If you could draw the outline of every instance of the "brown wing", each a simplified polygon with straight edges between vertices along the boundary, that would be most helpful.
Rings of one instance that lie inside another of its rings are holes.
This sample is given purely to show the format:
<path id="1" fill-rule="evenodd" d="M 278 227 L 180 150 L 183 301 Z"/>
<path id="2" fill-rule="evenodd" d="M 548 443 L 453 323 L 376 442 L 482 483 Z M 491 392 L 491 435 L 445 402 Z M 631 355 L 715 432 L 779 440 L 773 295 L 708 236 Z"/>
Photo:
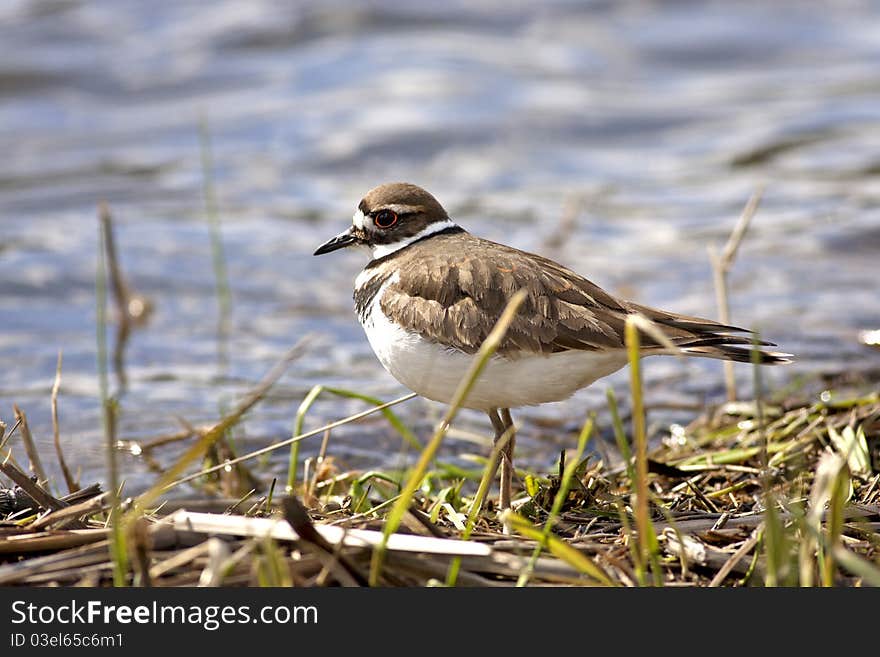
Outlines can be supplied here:
<path id="1" fill-rule="evenodd" d="M 390 286 L 383 298 L 381 307 L 385 314 L 425 337 L 469 353 L 476 352 L 495 324 L 510 297 L 518 290 L 525 289 L 528 295 L 499 349 L 501 353 L 523 350 L 528 352 L 549 353 L 573 349 L 590 350 L 622 347 L 622 326 L 628 310 L 605 292 L 585 279 L 551 261 L 468 235 L 459 234 L 451 238 L 440 236 L 413 246 L 409 257 L 401 260 L 398 281 Z"/>
<path id="2" fill-rule="evenodd" d="M 389 287 L 381 302 L 381 309 L 386 315 L 426 338 L 468 353 L 475 353 L 496 323 L 507 302 L 517 290 L 526 289 L 527 296 L 498 351 L 503 355 L 521 351 L 535 353 L 552 353 L 571 350 L 604 350 L 624 347 L 624 327 L 627 314 L 639 311 L 658 324 L 676 345 L 695 355 L 748 360 L 748 349 L 733 349 L 728 345 L 750 345 L 751 339 L 726 334 L 745 330 L 700 318 L 674 314 L 616 299 L 588 280 L 550 260 L 460 232 L 454 236 L 439 236 L 411 246 L 409 257 L 398 259 L 399 279 Z M 643 346 L 647 349 L 660 347 L 648 336 L 642 336 Z"/>

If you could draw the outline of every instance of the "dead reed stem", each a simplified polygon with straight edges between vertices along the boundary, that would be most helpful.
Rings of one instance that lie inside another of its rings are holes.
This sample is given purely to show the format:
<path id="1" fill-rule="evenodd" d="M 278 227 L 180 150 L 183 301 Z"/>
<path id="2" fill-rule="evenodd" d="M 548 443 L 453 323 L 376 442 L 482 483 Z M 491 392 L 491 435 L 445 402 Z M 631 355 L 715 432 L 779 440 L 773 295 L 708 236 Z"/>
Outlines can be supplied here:
<path id="1" fill-rule="evenodd" d="M 56 510 L 64 508 L 67 504 L 56 498 L 47 491 L 37 482 L 35 482 L 11 462 L 0 462 L 0 471 L 26 492 L 37 504 L 46 509 Z"/>
<path id="2" fill-rule="evenodd" d="M 53 429 L 53 437 L 54 445 L 58 461 L 69 492 L 74 493 L 79 489 L 79 485 L 71 473 L 65 460 L 60 441 L 60 428 L 58 416 L 58 397 L 61 381 L 62 359 L 62 351 L 59 350 L 56 368 L 56 373 L 51 394 L 51 410 Z"/>
<path id="3" fill-rule="evenodd" d="M 730 317 L 728 283 L 728 275 L 735 261 L 739 247 L 757 210 L 763 194 L 763 188 L 759 187 L 750 198 L 742 212 L 720 255 L 716 251 L 713 247 L 709 247 L 709 255 L 713 271 L 713 278 L 720 323 L 730 325 Z M 724 375 L 728 401 L 736 401 L 736 386 L 733 363 L 729 361 L 724 361 Z"/>
<path id="4" fill-rule="evenodd" d="M 14 414 L 17 422 L 20 426 L 19 430 L 21 435 L 23 444 L 29 461 L 31 472 L 35 474 L 41 482 L 48 482 L 48 478 L 42 464 L 40 457 L 29 428 L 26 415 L 16 404 L 13 404 Z"/>

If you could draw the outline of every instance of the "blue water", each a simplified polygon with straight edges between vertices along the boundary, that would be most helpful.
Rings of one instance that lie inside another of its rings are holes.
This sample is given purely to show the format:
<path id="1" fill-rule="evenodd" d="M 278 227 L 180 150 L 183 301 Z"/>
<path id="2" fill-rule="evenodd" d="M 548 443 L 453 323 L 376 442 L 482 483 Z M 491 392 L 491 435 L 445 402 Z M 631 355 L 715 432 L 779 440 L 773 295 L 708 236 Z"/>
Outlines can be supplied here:
<path id="1" fill-rule="evenodd" d="M 249 450 L 288 436 L 297 404 L 314 384 L 339 385 L 389 399 L 405 392 L 375 361 L 351 309 L 350 286 L 364 259 L 360 253 L 311 258 L 314 247 L 346 226 L 362 193 L 382 181 L 406 179 L 429 188 L 461 224 L 479 234 L 557 258 L 611 291 L 645 303 L 703 316 L 716 316 L 707 247 L 722 245 L 750 194 L 764 185 L 764 198 L 731 274 L 732 318 L 799 355 L 797 364 L 766 372 L 771 387 L 819 372 L 878 370 L 880 355 L 857 344 L 857 332 L 880 325 L 877 258 L 880 246 L 880 12 L 872 2 L 446 3 L 433 8 L 404 2 L 178 2 L 9 0 L 0 7 L 0 418 L 11 424 L 13 401 L 28 412 L 33 432 L 52 465 L 49 396 L 58 350 L 65 354 L 60 407 L 64 451 L 86 481 L 102 478 L 104 465 L 97 395 L 95 329 L 96 205 L 103 199 L 111 206 L 127 281 L 156 305 L 149 323 L 134 333 L 125 352 L 129 386 L 121 395 L 120 437 L 142 440 L 178 430 L 176 415 L 196 424 L 210 422 L 246 390 L 301 336 L 314 334 L 313 346 L 238 429 L 237 446 Z M 586 410 L 604 407 L 605 385 L 600 383 L 563 403 L 522 411 L 518 455 L 535 468 L 549 470 L 561 447 L 570 446 Z M 217 302 L 202 184 L 199 121 L 208 126 L 232 299 L 228 365 L 218 361 Z M 722 369 L 714 362 L 653 359 L 645 363 L 649 402 L 691 405 L 722 398 Z M 329 448 L 342 469 L 394 463 L 401 441 L 382 420 L 337 429 Z M 464 413 L 444 455 L 484 454 L 488 423 L 478 414 Z M 416 400 L 399 409 L 406 422 L 424 437 L 443 411 L 438 405 Z M 305 422 L 310 427 L 364 408 L 359 402 L 319 400 Z M 132 490 L 153 478 L 142 460 L 124 455 L 121 466 Z M 562 221 L 566 207 L 577 201 L 582 209 L 571 223 Z M 607 379 L 625 398 L 626 372 Z M 281 456 L 262 471 L 284 476 Z M 742 390 L 749 390 L 750 371 L 737 367 Z M 179 452 L 170 447 L 159 456 L 165 463 Z"/>

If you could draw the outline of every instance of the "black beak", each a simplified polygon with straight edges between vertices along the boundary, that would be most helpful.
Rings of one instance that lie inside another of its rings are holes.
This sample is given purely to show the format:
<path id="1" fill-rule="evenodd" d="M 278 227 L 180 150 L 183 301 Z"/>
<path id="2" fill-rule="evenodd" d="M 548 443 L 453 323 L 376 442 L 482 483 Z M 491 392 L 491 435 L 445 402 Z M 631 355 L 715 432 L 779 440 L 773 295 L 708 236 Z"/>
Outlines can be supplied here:
<path id="1" fill-rule="evenodd" d="M 332 238 L 317 248 L 313 255 L 322 255 L 343 248 L 347 247 L 356 242 L 356 237 L 351 233 L 351 229 L 350 229 Z"/>

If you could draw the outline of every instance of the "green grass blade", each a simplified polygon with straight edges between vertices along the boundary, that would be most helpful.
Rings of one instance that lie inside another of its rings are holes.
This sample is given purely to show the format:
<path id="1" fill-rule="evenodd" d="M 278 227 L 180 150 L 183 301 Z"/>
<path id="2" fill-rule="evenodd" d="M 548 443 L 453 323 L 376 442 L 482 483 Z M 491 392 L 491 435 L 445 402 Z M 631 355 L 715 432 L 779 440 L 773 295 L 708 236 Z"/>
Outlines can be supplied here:
<path id="1" fill-rule="evenodd" d="M 870 455 L 863 427 L 859 426 L 855 431 L 852 426 L 846 426 L 840 433 L 829 423 L 827 427 L 828 436 L 834 446 L 846 460 L 851 474 L 867 477 L 872 474 Z"/>
<path id="2" fill-rule="evenodd" d="M 569 564 L 580 572 L 586 574 L 605 586 L 614 586 L 612 580 L 594 563 L 586 556 L 557 537 L 533 526 L 529 520 L 508 509 L 503 516 L 505 522 L 516 532 L 529 539 L 538 541 L 547 547 L 553 555 Z"/>
<path id="3" fill-rule="evenodd" d="M 323 389 L 322 385 L 315 385 L 309 392 L 301 403 L 296 413 L 293 432 L 293 436 L 297 436 L 301 434 L 305 415 Z M 288 474 L 286 489 L 287 494 L 294 494 L 298 467 L 300 442 L 298 441 L 292 443 L 290 447 Z"/>
<path id="4" fill-rule="evenodd" d="M 383 408 L 381 413 L 391 425 L 411 447 L 419 450 L 423 449 L 423 446 L 412 431 L 408 428 L 390 408 Z M 331 387 L 325 387 L 324 390 L 328 393 L 342 397 L 360 400 L 377 407 L 386 404 L 381 399 L 350 390 Z"/>
<path id="5" fill-rule="evenodd" d="M 494 444 L 474 498 L 468 513 L 465 529 L 461 536 L 462 540 L 469 540 L 476 522 L 477 517 L 488 494 L 492 478 L 500 458 L 501 452 L 514 434 L 514 430 L 511 426 Z M 455 586 L 461 562 L 460 557 L 456 557 L 451 563 L 447 572 L 446 586 L 451 587 Z"/>
<path id="6" fill-rule="evenodd" d="M 612 424 L 616 443 L 623 459 L 625 464 L 627 475 L 633 484 L 635 481 L 635 473 L 630 445 L 626 437 L 625 430 L 619 413 L 619 409 L 613 388 L 609 387 L 606 391 L 606 396 L 608 405 L 612 418 Z"/>
<path id="7" fill-rule="evenodd" d="M 640 341 L 638 321 L 630 315 L 625 323 L 625 342 L 629 359 L 632 402 L 633 429 L 635 448 L 635 498 L 633 503 L 639 560 L 635 567 L 639 584 L 643 586 L 647 583 L 646 572 L 647 564 L 651 563 L 654 584 L 659 585 L 663 582 L 658 560 L 659 544 L 650 516 L 648 481 L 646 424 L 642 390 Z"/>
<path id="8" fill-rule="evenodd" d="M 307 394 L 297 411 L 293 433 L 294 437 L 302 434 L 304 417 L 317 398 L 322 393 L 332 394 L 340 397 L 359 400 L 371 404 L 376 407 L 384 406 L 386 402 L 380 399 L 354 391 L 339 388 L 316 385 Z M 415 436 L 390 408 L 383 408 L 381 412 L 391 425 L 401 436 L 407 444 L 419 450 L 423 447 Z M 291 443 L 287 485 L 287 493 L 292 492 L 295 485 L 299 456 L 299 441 Z"/>
<path id="9" fill-rule="evenodd" d="M 880 567 L 868 560 L 838 544 L 834 546 L 832 553 L 834 560 L 844 568 L 861 578 L 865 583 L 873 587 L 880 587 Z"/>
<path id="10" fill-rule="evenodd" d="M 226 260 L 222 237 L 219 213 L 214 184 L 214 165 L 210 130 L 207 119 L 203 114 L 199 122 L 200 152 L 204 202 L 209 226 L 212 261 L 218 305 L 218 358 L 222 372 L 228 362 L 227 345 L 231 315 L 231 294 L 226 264 Z"/>
<path id="11" fill-rule="evenodd" d="M 579 435 L 576 451 L 574 457 L 568 460 L 563 471 L 562 479 L 556 494 L 548 517 L 540 534 L 542 538 L 536 547 L 526 567 L 517 580 L 517 587 L 522 587 L 526 585 L 533 571 L 538 558 L 543 548 L 549 545 L 552 529 L 562 510 L 564 503 L 568 497 L 571 481 L 580 462 L 583 453 L 592 434 L 594 423 L 593 417 L 588 417 L 583 426 Z M 585 558 L 593 568 L 587 573 L 595 578 L 595 572 L 599 570 L 592 562 Z"/>
<path id="12" fill-rule="evenodd" d="M 102 412 L 102 421 L 108 470 L 108 488 L 110 492 L 110 527 L 111 531 L 110 550 L 113 563 L 113 576 L 114 586 L 125 586 L 128 568 L 124 529 L 121 522 L 116 440 L 115 439 L 116 404 L 109 394 L 108 358 L 106 329 L 107 315 L 107 270 L 105 252 L 107 238 L 104 221 L 99 221 L 99 236 L 97 252 L 96 285 L 96 332 L 99 390 Z M 103 214 L 107 212 L 106 206 L 102 205 L 99 211 Z"/>
<path id="13" fill-rule="evenodd" d="M 850 472 L 846 462 L 842 461 L 833 479 L 830 497 L 828 504 L 826 529 L 827 533 L 827 545 L 823 570 L 823 586 L 830 587 L 834 586 L 835 562 L 835 557 L 840 551 L 842 547 L 842 537 L 844 521 L 844 511 L 851 489 Z"/>

